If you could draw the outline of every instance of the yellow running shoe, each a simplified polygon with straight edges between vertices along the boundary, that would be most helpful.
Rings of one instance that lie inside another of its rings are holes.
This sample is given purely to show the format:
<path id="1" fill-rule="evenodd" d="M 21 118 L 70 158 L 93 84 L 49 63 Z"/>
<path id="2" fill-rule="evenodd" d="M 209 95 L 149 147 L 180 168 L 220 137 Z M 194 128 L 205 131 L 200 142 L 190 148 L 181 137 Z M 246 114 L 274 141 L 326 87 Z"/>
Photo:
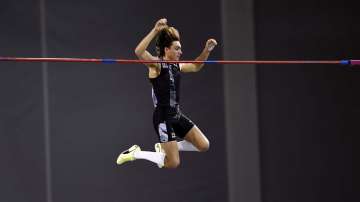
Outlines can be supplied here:
<path id="1" fill-rule="evenodd" d="M 124 163 L 129 161 L 133 161 L 135 160 L 134 153 L 138 151 L 141 151 L 141 148 L 137 145 L 133 145 L 133 146 L 129 148 L 129 149 L 122 152 L 118 157 L 116 162 L 119 166 L 120 165 Z"/>
<path id="2" fill-rule="evenodd" d="M 154 146 L 156 152 L 160 152 L 165 154 L 164 150 L 162 148 L 160 143 L 156 143 Z M 161 168 L 165 166 L 162 164 L 157 164 L 159 168 Z"/>

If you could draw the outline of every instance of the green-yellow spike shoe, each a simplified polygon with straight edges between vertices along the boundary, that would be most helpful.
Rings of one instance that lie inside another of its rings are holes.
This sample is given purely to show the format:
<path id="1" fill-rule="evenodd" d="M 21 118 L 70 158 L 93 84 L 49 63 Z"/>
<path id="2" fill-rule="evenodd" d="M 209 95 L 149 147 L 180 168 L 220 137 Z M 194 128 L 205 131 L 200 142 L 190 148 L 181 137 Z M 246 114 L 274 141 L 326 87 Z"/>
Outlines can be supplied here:
<path id="1" fill-rule="evenodd" d="M 124 163 L 129 161 L 133 161 L 135 160 L 134 153 L 138 151 L 141 151 L 141 148 L 137 145 L 133 145 L 133 146 L 129 148 L 129 149 L 122 152 L 118 157 L 116 162 L 119 166 L 120 165 Z"/>

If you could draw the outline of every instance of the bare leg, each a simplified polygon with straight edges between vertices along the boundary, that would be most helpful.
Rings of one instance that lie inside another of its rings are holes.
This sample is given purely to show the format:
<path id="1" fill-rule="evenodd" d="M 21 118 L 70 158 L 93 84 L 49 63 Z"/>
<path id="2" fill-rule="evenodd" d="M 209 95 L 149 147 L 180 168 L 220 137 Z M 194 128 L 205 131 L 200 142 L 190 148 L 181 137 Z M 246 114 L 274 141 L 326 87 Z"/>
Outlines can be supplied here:
<path id="1" fill-rule="evenodd" d="M 161 143 L 161 146 L 165 153 L 166 154 L 164 163 L 164 167 L 167 168 L 176 168 L 179 166 L 180 162 L 179 152 L 178 148 L 177 143 L 176 141 L 169 141 L 171 142 Z"/>
<path id="2" fill-rule="evenodd" d="M 208 150 L 210 145 L 209 142 L 209 141 L 206 137 L 196 125 L 194 125 L 194 126 L 186 135 L 184 139 L 189 142 L 193 144 L 200 152 L 204 152 Z"/>

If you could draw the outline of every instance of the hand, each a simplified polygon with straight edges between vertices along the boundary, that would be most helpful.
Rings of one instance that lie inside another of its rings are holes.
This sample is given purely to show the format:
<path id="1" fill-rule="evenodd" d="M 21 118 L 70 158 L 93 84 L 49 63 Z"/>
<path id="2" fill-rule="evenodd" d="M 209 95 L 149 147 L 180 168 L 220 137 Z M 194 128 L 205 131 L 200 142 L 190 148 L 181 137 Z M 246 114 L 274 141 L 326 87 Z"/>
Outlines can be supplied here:
<path id="1" fill-rule="evenodd" d="M 165 18 L 161 18 L 163 19 L 158 20 L 155 25 L 154 28 L 157 32 L 162 31 L 160 30 L 164 30 L 163 29 L 168 27 L 167 23 L 167 19 Z"/>
<path id="2" fill-rule="evenodd" d="M 208 39 L 206 43 L 206 45 L 205 49 L 209 52 L 211 52 L 217 44 L 216 40 L 214 39 Z"/>

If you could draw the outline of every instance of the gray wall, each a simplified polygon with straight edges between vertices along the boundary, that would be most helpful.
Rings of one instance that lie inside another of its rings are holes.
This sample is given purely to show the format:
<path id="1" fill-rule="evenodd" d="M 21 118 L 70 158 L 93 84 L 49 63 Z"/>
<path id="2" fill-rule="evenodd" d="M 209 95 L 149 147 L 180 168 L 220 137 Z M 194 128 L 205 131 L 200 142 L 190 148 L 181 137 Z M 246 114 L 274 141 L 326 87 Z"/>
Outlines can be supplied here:
<path id="1" fill-rule="evenodd" d="M 45 202 L 45 188 L 46 184 L 45 173 L 44 143 L 43 138 L 43 117 L 41 64 L 36 64 L 0 63 L 0 70 L 0 160 L 0 202 L 17 201 L 32 201 Z M 5 56 L 17 55 L 18 56 L 38 56 L 41 54 L 40 39 L 40 23 L 39 6 L 26 1 L 3 1 L 0 10 L 0 23 L 2 27 L 0 33 L 0 55 Z"/>
<path id="2" fill-rule="evenodd" d="M 355 149 L 360 143 L 354 139 L 360 132 L 358 124 L 360 108 L 359 101 L 360 74 L 358 69 L 340 66 L 318 65 L 289 65 L 284 66 L 272 65 L 259 65 L 258 70 L 258 89 L 261 160 L 262 194 L 264 201 L 291 201 L 295 202 L 306 201 L 311 202 L 326 201 L 330 202 L 347 201 L 355 201 L 354 175 Z M 339 59 L 358 58 L 360 54 L 359 39 L 360 28 L 355 22 L 359 22 L 360 16 L 355 10 L 355 1 L 334 1 L 322 0 L 314 1 L 310 0 L 294 1 L 277 0 L 273 1 L 257 0 L 255 4 L 256 36 L 256 54 L 258 59 L 286 58 L 293 59 Z"/>
<path id="3" fill-rule="evenodd" d="M 258 111 L 256 83 L 256 72 L 255 65 L 223 65 L 224 77 L 224 88 L 225 114 L 227 138 L 227 157 L 228 167 L 229 201 L 234 202 L 240 201 L 257 202 L 261 201 L 259 157 L 258 122 Z M 224 41 L 223 46 L 223 50 L 224 58 L 235 60 L 248 60 L 255 59 L 254 17 L 254 5 L 252 0 L 226 0 L 222 2 L 222 15 L 223 37 Z"/>

